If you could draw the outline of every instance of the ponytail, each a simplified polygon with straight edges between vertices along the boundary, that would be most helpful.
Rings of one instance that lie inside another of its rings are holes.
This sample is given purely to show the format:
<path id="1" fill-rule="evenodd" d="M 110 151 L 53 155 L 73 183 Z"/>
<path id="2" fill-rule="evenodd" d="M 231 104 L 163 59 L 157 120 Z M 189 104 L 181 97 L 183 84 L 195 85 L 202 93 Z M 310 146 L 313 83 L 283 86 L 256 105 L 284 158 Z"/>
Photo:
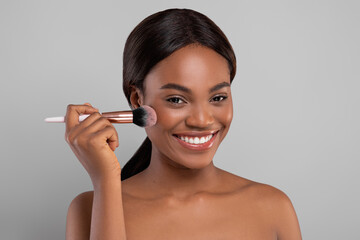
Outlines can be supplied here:
<path id="1" fill-rule="evenodd" d="M 146 138 L 142 144 L 139 148 L 131 158 L 124 166 L 121 171 L 121 181 L 122 181 L 138 173 L 143 171 L 144 170 L 148 167 L 150 163 L 152 146 L 151 142 L 147 136 Z"/>

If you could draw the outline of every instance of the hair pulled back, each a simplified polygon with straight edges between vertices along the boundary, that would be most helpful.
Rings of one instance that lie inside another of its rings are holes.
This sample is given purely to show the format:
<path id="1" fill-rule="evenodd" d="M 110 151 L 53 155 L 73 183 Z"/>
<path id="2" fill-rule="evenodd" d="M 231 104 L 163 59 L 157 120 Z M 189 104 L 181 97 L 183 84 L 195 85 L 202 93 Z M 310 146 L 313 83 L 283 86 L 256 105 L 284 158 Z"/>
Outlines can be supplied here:
<path id="1" fill-rule="evenodd" d="M 207 47 L 215 51 L 224 57 L 228 63 L 230 74 L 230 83 L 234 79 L 236 71 L 236 58 L 233 49 L 226 36 L 216 24 L 206 16 L 193 10 L 187 9 L 169 9 L 155 13 L 149 16 L 139 23 L 129 35 L 125 44 L 123 56 L 123 90 L 130 106 L 131 106 L 130 97 L 132 87 L 135 87 L 144 93 L 144 79 L 149 72 L 154 66 L 177 50 L 191 44 L 196 44 Z M 124 180 L 146 169 L 150 163 L 152 145 L 150 139 L 146 138 L 140 147 L 122 169 L 121 180 Z"/>

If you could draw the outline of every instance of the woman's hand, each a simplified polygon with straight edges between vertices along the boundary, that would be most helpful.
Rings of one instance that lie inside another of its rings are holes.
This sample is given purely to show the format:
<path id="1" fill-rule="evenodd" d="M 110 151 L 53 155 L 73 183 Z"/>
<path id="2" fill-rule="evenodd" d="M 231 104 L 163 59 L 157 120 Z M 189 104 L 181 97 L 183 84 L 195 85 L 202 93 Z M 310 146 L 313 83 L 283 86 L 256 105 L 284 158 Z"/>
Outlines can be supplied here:
<path id="1" fill-rule="evenodd" d="M 112 178 L 120 178 L 121 172 L 121 168 L 114 151 L 119 146 L 118 135 L 113 125 L 105 118 L 103 118 L 96 108 L 92 107 L 88 102 L 83 105 L 76 105 L 70 104 L 67 108 L 67 112 L 65 118 L 66 127 L 65 138 L 68 144 L 88 173 L 94 185 L 104 180 Z M 84 121 L 79 122 L 79 114 L 91 114 Z"/>

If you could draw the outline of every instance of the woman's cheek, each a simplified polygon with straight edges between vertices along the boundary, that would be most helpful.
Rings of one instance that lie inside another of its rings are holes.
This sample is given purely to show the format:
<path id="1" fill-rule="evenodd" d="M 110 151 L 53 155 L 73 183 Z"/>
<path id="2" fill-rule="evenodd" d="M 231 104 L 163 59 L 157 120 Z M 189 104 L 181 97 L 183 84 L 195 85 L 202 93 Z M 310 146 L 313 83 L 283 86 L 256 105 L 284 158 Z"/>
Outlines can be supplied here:
<path id="1" fill-rule="evenodd" d="M 159 120 L 159 124 L 161 124 L 164 129 L 171 129 L 175 127 L 182 121 L 183 115 L 183 111 L 176 109 L 166 108 L 168 109 L 163 109 L 160 113 Z"/>
<path id="2" fill-rule="evenodd" d="M 233 109 L 232 102 L 230 101 L 227 103 L 220 107 L 216 107 L 214 111 L 215 111 L 216 118 L 219 123 L 225 127 L 226 127 L 231 124 L 233 117 Z"/>
<path id="3" fill-rule="evenodd" d="M 227 123 L 229 125 L 231 124 L 233 117 L 233 110 L 232 105 L 233 104 L 229 105 L 227 111 L 222 114 L 223 117 L 223 121 Z"/>

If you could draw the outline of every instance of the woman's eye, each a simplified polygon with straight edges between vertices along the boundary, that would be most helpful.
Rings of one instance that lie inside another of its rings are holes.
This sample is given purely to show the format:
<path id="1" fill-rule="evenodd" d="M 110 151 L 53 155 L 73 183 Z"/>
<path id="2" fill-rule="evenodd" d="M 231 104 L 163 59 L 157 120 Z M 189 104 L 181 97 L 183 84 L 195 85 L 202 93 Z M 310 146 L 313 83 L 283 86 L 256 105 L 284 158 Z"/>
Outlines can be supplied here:
<path id="1" fill-rule="evenodd" d="M 180 104 L 184 102 L 181 98 L 177 97 L 170 97 L 172 98 L 168 98 L 167 101 L 174 104 Z"/>
<path id="2" fill-rule="evenodd" d="M 215 102 L 219 102 L 224 100 L 228 97 L 226 96 L 216 96 L 212 98 L 211 101 Z"/>

